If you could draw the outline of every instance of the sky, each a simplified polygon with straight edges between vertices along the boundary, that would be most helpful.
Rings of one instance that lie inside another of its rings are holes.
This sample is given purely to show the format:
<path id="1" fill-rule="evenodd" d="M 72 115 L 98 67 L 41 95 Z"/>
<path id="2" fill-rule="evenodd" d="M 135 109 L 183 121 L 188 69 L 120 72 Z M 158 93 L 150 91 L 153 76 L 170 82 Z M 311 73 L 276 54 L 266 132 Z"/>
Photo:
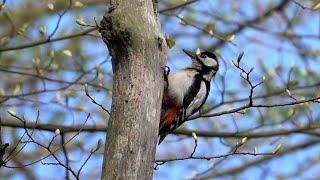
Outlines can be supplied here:
<path id="1" fill-rule="evenodd" d="M 316 71 L 319 67 L 318 59 L 307 66 L 296 53 L 288 51 L 279 51 L 269 47 L 263 46 L 247 41 L 245 37 L 254 37 L 261 40 L 266 44 L 294 50 L 290 44 L 281 40 L 273 38 L 269 35 L 258 31 L 250 27 L 237 36 L 234 41 L 235 45 L 228 43 L 220 49 L 213 50 L 219 53 L 219 58 L 223 62 L 217 78 L 213 81 L 209 98 L 210 103 L 216 104 L 222 99 L 217 95 L 221 86 L 221 77 L 225 77 L 230 83 L 226 83 L 226 90 L 231 91 L 237 90 L 241 84 L 238 71 L 231 65 L 231 61 L 237 57 L 239 53 L 244 52 L 243 62 L 246 67 L 259 67 L 258 62 L 259 58 L 272 72 L 279 63 L 288 70 L 294 61 L 297 67 L 305 67 Z M 163 31 L 168 36 L 177 34 L 182 31 L 187 32 L 191 36 L 181 36 L 177 38 L 175 47 L 170 50 L 168 65 L 173 73 L 188 65 L 190 61 L 181 49 L 195 50 L 199 47 L 199 43 L 210 45 L 218 40 L 209 36 L 197 36 L 198 30 L 192 27 L 182 25 L 177 18 L 161 16 Z M 189 179 L 195 174 L 203 171 L 213 164 L 215 160 L 208 161 L 204 160 L 187 160 L 161 165 L 154 173 L 154 180 L 171 179 Z M 28 119 L 34 120 L 36 111 L 40 110 L 42 116 L 41 123 L 49 122 L 53 112 L 61 111 L 60 122 L 66 125 L 84 121 L 85 113 L 69 112 L 61 106 L 48 104 L 40 107 L 26 107 L 17 109 L 13 107 L 0 108 L 0 113 L 8 115 L 5 111 L 12 109 L 23 115 L 27 115 Z M 320 152 L 320 146 L 315 146 L 304 151 L 273 160 L 265 166 L 276 172 L 292 172 L 311 155 Z M 193 146 L 193 138 L 188 138 L 177 141 L 177 137 L 171 136 L 164 143 L 157 147 L 157 153 L 156 158 L 184 156 L 188 155 Z M 238 16 L 233 16 L 228 4 L 235 1 L 226 0 L 224 4 L 217 4 L 221 1 L 202 1 L 193 5 L 193 16 L 205 22 L 210 21 L 209 17 L 202 14 L 197 14 L 197 10 L 205 11 L 219 15 L 227 14 L 227 18 L 237 21 L 242 19 Z M 84 12 L 77 12 L 64 16 L 58 34 L 68 34 L 70 24 L 75 27 L 75 20 L 80 16 L 93 24 L 92 16 L 98 17 L 104 12 L 103 8 L 90 8 Z M 104 42 L 89 41 L 83 43 L 83 54 L 95 57 L 87 65 L 88 70 L 103 61 L 108 56 Z M 226 153 L 228 149 L 220 143 L 218 138 L 205 139 L 201 138 L 195 155 L 217 155 Z M 231 125 L 234 116 L 228 115 L 220 118 L 201 119 L 194 122 L 189 122 L 183 126 L 192 129 L 200 128 L 204 129 L 208 128 L 205 120 L 217 125 L 227 124 L 230 132 L 235 129 Z M 60 179 L 65 176 L 62 167 L 46 166 L 39 163 L 32 166 L 38 176 L 47 179 Z M 310 16 L 306 23 L 296 28 L 296 32 L 303 34 L 313 34 L 319 32 L 319 16 Z M 105 140 L 105 133 L 99 133 L 91 134 L 83 133 L 75 139 L 81 141 L 86 141 L 85 146 L 86 150 L 92 149 L 100 139 Z M 95 168 L 84 169 L 84 174 L 91 173 L 100 174 L 103 157 L 101 153 L 93 156 L 86 166 Z M 240 178 L 257 179 L 263 177 L 268 180 L 276 177 L 265 175 L 261 168 L 253 167 L 241 174 Z M 48 32 L 52 31 L 58 16 L 49 16 L 36 23 L 36 25 L 45 24 Z M 240 3 L 240 8 L 245 14 L 248 19 L 257 16 L 250 2 L 246 3 Z M 103 100 L 103 106 L 110 108 L 112 99 L 105 97 L 105 93 L 93 91 L 96 99 Z M 231 157 L 222 167 L 227 168 L 236 167 L 242 163 L 238 157 Z M 239 118 L 239 126 L 245 128 L 254 125 L 249 115 Z M 83 161 L 86 156 L 79 151 L 70 154 L 70 159 L 76 161 Z M 295 142 L 284 142 L 294 144 L 298 142 L 303 142 L 306 136 L 294 134 L 290 140 Z M 306 39 L 305 43 L 311 47 L 319 49 L 320 41 Z M 254 81 L 262 80 L 263 74 L 259 68 L 255 68 Z M 217 22 L 216 27 L 227 32 L 232 26 Z M 106 63 L 99 67 L 104 72 L 111 72 L 111 62 Z M 51 139 L 52 133 L 38 132 L 34 136 Z M 316 166 L 306 173 L 305 177 L 311 177 L 320 169 Z M 66 41 L 53 43 L 53 48 L 59 50 L 64 47 Z M 93 124 L 102 116 L 93 114 L 87 124 Z M 8 8 L 18 6 L 22 1 L 7 1 Z M 56 94 L 42 94 L 41 99 L 48 100 L 55 98 Z M 241 97 L 247 97 L 248 93 L 247 89 L 240 89 L 237 95 Z M 271 150 L 274 146 L 269 144 L 260 148 L 261 152 Z M 264 24 L 274 26 L 275 31 L 281 31 L 282 26 L 271 23 Z M 75 78 L 75 74 L 66 73 L 65 77 L 71 80 Z M 24 178 L 18 173 L 11 178 L 15 180 Z M 248 156 L 245 160 L 254 160 L 258 157 Z M 70 100 L 71 104 L 80 101 L 76 98 Z M 180 16 L 189 16 L 183 10 Z M 28 58 L 28 49 L 22 51 Z M 29 146 L 25 150 L 30 151 L 35 147 Z M 79 167 L 79 163 L 72 163 L 73 167 Z M 289 11 L 288 15 L 293 16 L 295 11 Z M 105 81 L 108 82 L 112 79 L 106 77 Z M 36 29 L 33 34 L 36 38 Z M 298 6 L 296 11 L 301 11 Z M 54 84 L 49 88 L 55 88 Z M 227 108 L 223 106 L 220 110 Z M 281 139 L 277 142 L 283 143 Z M 45 161 L 50 162 L 51 158 Z M 80 30 L 81 26 L 76 28 Z M 89 142 L 86 138 L 90 138 Z"/>

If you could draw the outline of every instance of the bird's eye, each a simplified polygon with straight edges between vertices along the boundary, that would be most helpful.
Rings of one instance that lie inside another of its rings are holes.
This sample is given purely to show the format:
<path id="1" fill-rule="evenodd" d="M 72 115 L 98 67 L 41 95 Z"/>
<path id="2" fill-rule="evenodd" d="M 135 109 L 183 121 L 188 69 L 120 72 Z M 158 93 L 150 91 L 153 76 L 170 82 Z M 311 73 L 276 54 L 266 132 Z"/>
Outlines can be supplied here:
<path id="1" fill-rule="evenodd" d="M 203 58 L 207 58 L 207 55 L 203 54 L 199 57 Z"/>

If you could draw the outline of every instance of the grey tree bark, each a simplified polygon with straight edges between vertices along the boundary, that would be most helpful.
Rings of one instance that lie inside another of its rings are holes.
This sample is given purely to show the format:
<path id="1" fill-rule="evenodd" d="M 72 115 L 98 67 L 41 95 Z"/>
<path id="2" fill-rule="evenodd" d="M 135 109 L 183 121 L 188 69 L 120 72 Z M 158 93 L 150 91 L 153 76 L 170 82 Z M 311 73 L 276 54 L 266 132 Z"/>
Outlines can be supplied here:
<path id="1" fill-rule="evenodd" d="M 162 68 L 165 64 L 167 56 L 167 48 L 165 40 L 161 32 L 161 27 L 156 7 L 156 3 L 151 0 L 111 0 L 111 6 L 101 22 L 100 32 L 108 48 L 112 58 L 113 74 L 114 72 L 111 116 L 108 125 L 108 129 L 102 174 L 102 179 L 152 179 L 155 151 L 161 107 L 162 94 L 163 88 L 163 72 Z"/>

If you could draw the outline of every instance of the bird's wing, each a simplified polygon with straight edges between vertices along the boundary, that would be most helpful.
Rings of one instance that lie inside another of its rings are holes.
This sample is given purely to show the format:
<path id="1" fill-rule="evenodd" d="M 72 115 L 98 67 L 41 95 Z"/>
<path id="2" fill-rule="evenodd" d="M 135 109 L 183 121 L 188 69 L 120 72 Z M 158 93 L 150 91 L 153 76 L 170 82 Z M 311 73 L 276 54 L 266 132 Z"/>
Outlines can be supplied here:
<path id="1" fill-rule="evenodd" d="M 201 86 L 201 82 L 202 80 L 201 75 L 197 74 L 196 74 L 193 80 L 192 84 L 189 88 L 187 92 L 184 96 L 183 101 L 183 107 L 186 109 L 194 99 L 197 95 L 199 91 Z"/>
<path id="2" fill-rule="evenodd" d="M 203 79 L 201 84 L 201 88 L 196 96 L 193 101 L 192 101 L 188 107 L 187 112 L 187 116 L 189 116 L 195 113 L 201 109 L 201 108 L 205 103 L 208 97 L 210 90 L 210 83 L 207 81 Z"/>
<path id="3" fill-rule="evenodd" d="M 189 116 L 195 113 L 200 110 L 200 109 L 204 104 L 206 101 L 209 94 L 210 88 L 210 83 L 204 79 L 203 79 L 201 75 L 197 76 L 196 75 L 193 83 L 188 92 L 185 96 L 184 101 L 184 106 L 182 112 L 183 116 L 181 116 L 181 118 L 178 122 L 177 128 L 178 127 L 186 121 Z"/>

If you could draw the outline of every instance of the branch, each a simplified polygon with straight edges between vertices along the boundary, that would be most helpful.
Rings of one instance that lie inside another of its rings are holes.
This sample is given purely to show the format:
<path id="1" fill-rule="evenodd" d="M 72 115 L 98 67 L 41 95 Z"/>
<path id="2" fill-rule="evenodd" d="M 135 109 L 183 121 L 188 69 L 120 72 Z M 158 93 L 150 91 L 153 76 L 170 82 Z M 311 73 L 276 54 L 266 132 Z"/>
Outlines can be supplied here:
<path id="1" fill-rule="evenodd" d="M 52 151 L 50 147 L 54 139 L 62 132 L 58 129 L 55 130 L 55 134 L 52 138 L 48 145 L 45 145 L 36 141 L 32 136 L 34 130 L 33 128 L 32 133 L 29 133 L 26 127 L 26 120 L 23 118 L 21 118 L 14 114 L 9 112 L 10 115 L 15 118 L 22 122 L 24 125 L 25 134 L 27 134 L 28 138 L 28 140 L 24 142 L 20 142 L 25 145 L 29 143 L 33 143 L 46 150 L 49 154 L 40 158 L 39 159 L 29 163 L 17 166 L 11 166 L 5 165 L 5 167 L 10 168 L 20 168 L 29 166 L 34 164 L 40 162 L 45 165 L 58 165 L 63 167 L 73 174 L 76 179 L 79 179 L 78 175 L 69 167 L 62 163 L 59 159 L 55 154 L 57 152 L 69 143 L 77 136 L 79 135 L 86 123 L 90 117 L 90 114 L 88 114 L 82 126 L 76 134 L 75 134 L 62 145 L 58 148 Z M 51 163 L 47 163 L 43 161 L 48 158 L 48 157 L 52 156 L 57 162 Z M 36 124 L 37 125 L 39 117 L 39 110 L 38 112 Z M 6 161 L 7 163 L 10 159 Z M 19 153 L 20 149 L 18 152 Z"/>
<path id="2" fill-rule="evenodd" d="M 260 99 L 269 98 L 275 96 L 281 95 L 281 94 L 286 92 L 287 88 L 286 87 L 282 89 L 275 90 L 271 92 L 260 95 L 259 95 L 252 97 L 253 100 Z M 211 110 L 221 106 L 224 105 L 236 103 L 240 103 L 243 102 L 248 101 L 248 98 L 241 98 L 239 99 L 231 100 L 227 101 L 223 101 L 220 103 L 209 108 L 207 109 Z M 290 91 L 301 90 L 306 89 L 310 90 L 311 88 L 315 88 L 320 86 L 320 82 L 316 82 L 316 83 L 309 85 L 293 87 L 290 88 Z"/>
<path id="3" fill-rule="evenodd" d="M 238 28 L 237 28 L 226 33 L 225 33 L 226 35 L 225 36 L 238 34 L 239 33 L 243 31 L 247 26 L 251 26 L 253 24 L 261 22 L 271 16 L 274 12 L 278 12 L 283 10 L 286 6 L 288 3 L 289 5 L 290 0 L 284 0 L 279 3 L 279 4 L 274 7 L 271 8 L 267 11 L 262 14 L 257 16 L 254 18 L 250 20 L 245 21 L 243 24 L 244 25 L 239 25 Z M 219 40 L 218 42 L 213 45 L 212 49 L 216 49 L 221 46 L 226 42 L 222 40 Z"/>
<path id="4" fill-rule="evenodd" d="M 38 90 L 30 92 L 18 94 L 12 95 L 8 95 L 0 96 L 0 97 L 5 99 L 6 100 L 8 98 L 15 98 L 29 96 L 38 94 L 43 93 L 54 92 L 63 90 L 67 89 L 73 85 L 75 84 L 79 84 L 79 81 L 87 74 L 93 70 L 97 68 L 93 67 L 92 68 L 85 71 L 81 74 L 74 80 L 71 82 L 64 82 L 68 84 L 66 85 L 56 89 L 47 89 L 45 88 L 41 90 Z M 1 99 L 0 103 L 2 101 Z"/>
<path id="5" fill-rule="evenodd" d="M 85 31 L 70 35 L 62 36 L 63 37 L 54 38 L 43 40 L 38 41 L 26 44 L 16 46 L 0 48 L 0 52 L 11 51 L 15 50 L 19 50 L 27 48 L 29 48 L 37 46 L 48 43 L 59 41 L 66 40 L 78 37 L 89 34 L 89 33 L 94 31 L 98 29 L 96 28 L 91 28 L 87 30 L 85 30 Z"/>
<path id="6" fill-rule="evenodd" d="M 65 137 L 64 133 L 60 133 L 61 137 L 61 145 L 64 157 L 65 157 L 65 166 L 68 167 L 70 166 L 70 161 L 68 156 L 68 152 L 67 151 L 66 146 L 64 146 L 65 142 Z M 65 178 L 69 180 L 70 178 L 68 169 L 65 169 Z M 77 174 L 77 177 L 79 177 L 79 174 Z"/>
<path id="7" fill-rule="evenodd" d="M 316 11 L 317 10 L 311 7 L 308 7 L 302 4 L 295 0 L 289 0 L 301 8 L 305 10 L 306 10 Z"/>
<path id="8" fill-rule="evenodd" d="M 228 153 L 222 155 L 212 156 L 203 156 L 193 157 L 193 152 L 190 156 L 183 158 L 175 158 L 156 160 L 157 167 L 159 165 L 165 164 L 164 163 L 173 161 L 190 160 L 206 160 L 208 161 L 212 159 L 220 159 L 218 163 L 223 161 L 224 160 L 228 157 L 234 155 L 242 155 L 261 156 L 272 156 L 276 155 L 279 150 L 279 148 L 272 152 L 262 153 L 252 152 L 254 153 L 248 152 L 237 152 L 240 147 L 244 145 L 247 141 L 247 137 L 243 138 L 242 137 L 241 141 L 237 142 L 235 146 L 230 149 Z M 216 166 L 212 166 L 209 170 L 213 169 Z M 195 139 L 197 139 L 195 135 L 194 137 L 195 141 L 198 141 Z M 214 164 L 217 165 L 217 163 Z M 200 175 L 199 173 L 198 176 Z M 206 170 L 205 172 L 207 172 Z M 202 174 L 204 174 L 203 172 Z M 196 149 L 196 146 L 195 147 Z"/>
<path id="9" fill-rule="evenodd" d="M 197 134 L 197 136 L 204 137 L 213 137 L 232 138 L 239 138 L 243 137 L 252 138 L 258 138 L 273 137 L 278 136 L 289 135 L 297 133 L 301 133 L 304 134 L 310 132 L 310 131 L 320 129 L 320 125 L 309 125 L 307 126 L 290 129 L 277 130 L 260 132 L 249 132 L 251 133 L 246 132 L 244 133 L 240 132 L 236 133 L 230 132 L 226 132 L 206 131 L 202 131 L 183 129 L 178 129 L 174 131 L 174 134 L 179 135 L 186 135 L 192 137 L 193 132 Z"/>
<path id="10" fill-rule="evenodd" d="M 3 159 L 4 155 L 5 155 L 5 151 L 6 149 L 9 145 L 8 143 L 2 144 L 2 131 L 1 133 L 2 125 L 1 127 L 2 122 L 1 124 L 2 120 L 0 116 L 0 169 L 5 162 Z"/>
<path id="11" fill-rule="evenodd" d="M 290 129 L 282 130 L 278 130 L 259 132 L 253 132 L 249 133 L 247 132 L 243 133 L 241 132 L 237 133 L 229 132 L 205 131 L 201 131 L 185 129 L 178 129 L 173 132 L 173 134 L 180 135 L 186 135 L 192 137 L 192 132 L 196 133 L 200 137 L 212 137 L 235 138 L 239 138 L 243 137 L 252 138 L 258 138 L 271 137 L 287 135 L 299 133 L 305 133 L 309 132 L 313 130 L 320 129 L 320 125 L 311 125 L 313 124 L 307 126 Z M 39 124 L 31 123 L 25 123 L 25 127 L 20 121 L 2 120 L 1 125 L 2 127 L 23 128 L 40 130 L 47 131 L 54 133 L 58 128 L 61 133 L 73 133 L 81 131 L 82 132 L 94 133 L 99 132 L 107 132 L 107 127 L 102 125 L 98 126 L 82 125 L 67 126 L 51 124 L 45 124 L 37 123 Z"/>
<path id="12" fill-rule="evenodd" d="M 85 92 L 86 96 L 90 98 L 93 103 L 97 105 L 103 110 L 108 113 L 109 117 L 110 115 L 109 109 L 108 111 L 103 105 L 102 105 L 96 102 L 90 95 L 88 91 L 88 86 L 89 85 L 85 84 Z"/>
<path id="13" fill-rule="evenodd" d="M 1 126 L 6 127 L 19 128 L 23 128 L 40 130 L 52 132 L 54 133 L 57 130 L 55 129 L 59 129 L 61 133 L 73 133 L 77 132 L 81 130 L 83 132 L 92 132 L 90 133 L 97 132 L 105 132 L 107 131 L 107 127 L 105 126 L 95 126 L 85 125 L 87 126 L 79 125 L 67 126 L 51 124 L 45 124 L 37 123 L 39 124 L 31 123 L 25 123 L 25 127 L 24 124 L 22 122 L 18 121 L 6 120 L 2 120 L 1 125 Z"/>
<path id="14" fill-rule="evenodd" d="M 227 37 L 229 36 L 224 36 L 216 33 L 211 30 L 212 31 L 208 30 L 207 30 L 192 23 L 187 20 L 181 16 L 177 15 L 174 16 L 179 19 L 182 23 L 183 24 L 188 25 L 205 33 L 211 36 L 215 37 L 220 40 L 226 42 L 227 42 L 235 46 L 237 45 L 233 42 L 233 40 L 229 38 Z"/>
<path id="15" fill-rule="evenodd" d="M 291 102 L 275 104 L 251 104 L 253 105 L 248 104 L 240 107 L 224 111 L 219 112 L 206 115 L 197 115 L 190 117 L 187 121 L 193 120 L 202 117 L 200 118 L 207 117 L 212 117 L 221 116 L 226 114 L 237 113 L 240 111 L 250 108 L 256 108 L 254 107 L 261 108 L 266 108 L 277 107 L 292 106 L 307 103 L 311 102 L 318 103 L 317 101 L 320 99 L 320 97 L 317 97 L 309 99 Z"/>
<path id="16" fill-rule="evenodd" d="M 316 140 L 312 140 L 302 144 L 296 145 L 291 147 L 285 148 L 277 153 L 277 156 L 266 156 L 255 161 L 252 161 L 243 165 L 230 169 L 218 172 L 212 171 L 211 171 L 205 175 L 200 177 L 196 177 L 199 179 L 206 179 L 216 177 L 220 177 L 224 176 L 237 174 L 249 168 L 260 164 L 265 163 L 273 159 L 281 157 L 290 153 L 292 153 L 301 149 L 303 149 L 311 147 L 315 145 L 318 145 L 319 141 L 317 138 Z"/>
<path id="17" fill-rule="evenodd" d="M 85 165 L 94 153 L 98 151 L 100 149 L 101 145 L 101 141 L 99 140 L 95 149 L 91 150 L 90 154 L 89 155 L 83 163 L 79 169 L 77 173 L 77 176 L 80 177 L 81 170 L 82 170 Z"/>
<path id="18" fill-rule="evenodd" d="M 189 160 L 206 160 L 208 161 L 212 159 L 217 159 L 226 157 L 234 155 L 242 155 L 259 156 L 271 156 L 276 155 L 272 152 L 268 153 L 260 153 L 242 152 L 231 152 L 226 154 L 214 156 L 204 156 L 190 157 L 180 158 L 162 159 L 156 160 L 157 163 L 170 162 L 174 161 Z"/>
<path id="19" fill-rule="evenodd" d="M 185 7 L 198 1 L 201 1 L 199 0 L 190 0 L 192 1 L 188 1 L 184 3 L 171 7 L 160 10 L 159 9 L 159 13 L 165 13 L 169 11 L 173 11 L 178 9 L 181 8 Z"/>

